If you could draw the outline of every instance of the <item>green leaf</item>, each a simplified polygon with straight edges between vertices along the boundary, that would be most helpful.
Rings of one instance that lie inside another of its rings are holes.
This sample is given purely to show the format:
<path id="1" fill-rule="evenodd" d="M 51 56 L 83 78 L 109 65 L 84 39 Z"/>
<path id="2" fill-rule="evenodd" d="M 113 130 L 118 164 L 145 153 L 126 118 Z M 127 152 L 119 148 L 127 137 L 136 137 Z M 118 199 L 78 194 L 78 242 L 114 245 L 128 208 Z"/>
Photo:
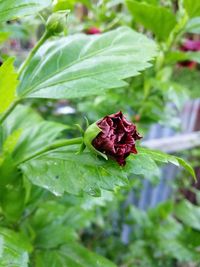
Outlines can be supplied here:
<path id="1" fill-rule="evenodd" d="M 191 18 L 200 16 L 200 1 L 198 0 L 184 0 L 184 6 L 188 14 Z"/>
<path id="2" fill-rule="evenodd" d="M 102 94 L 107 89 L 122 87 L 128 85 L 123 79 L 140 74 L 139 72 L 151 66 L 148 62 L 155 56 L 156 51 L 156 47 L 154 42 L 143 35 L 136 32 L 127 27 L 122 27 L 115 30 L 100 35 L 92 36 L 82 34 L 78 34 L 53 40 L 48 42 L 42 46 L 33 58 L 28 66 L 22 74 L 20 78 L 21 82 L 17 90 L 19 97 L 55 98 L 55 99 L 64 98 L 77 98 L 85 96 Z"/>
<path id="3" fill-rule="evenodd" d="M 190 60 L 194 61 L 198 63 L 200 63 L 200 52 L 186 52 L 176 51 L 172 51 L 174 52 L 170 52 L 167 56 L 166 61 L 170 63 L 177 63 L 179 61 L 185 61 Z"/>
<path id="4" fill-rule="evenodd" d="M 17 74 L 14 69 L 13 64 L 14 60 L 13 58 L 9 58 L 8 60 L 3 63 L 3 64 L 0 68 L 0 114 L 4 112 L 16 98 L 16 88 L 18 84 L 17 75 Z"/>
<path id="5" fill-rule="evenodd" d="M 53 2 L 53 10 L 54 12 L 62 10 L 66 10 L 68 9 L 73 10 L 77 3 L 81 3 L 89 9 L 93 8 L 92 7 L 92 5 L 91 1 L 87 0 L 82 0 L 78 1 L 74 0 L 57 0 Z"/>
<path id="6" fill-rule="evenodd" d="M 17 142 L 14 150 L 12 154 L 13 160 L 18 163 L 22 161 L 26 158 L 40 150 L 53 142 L 66 127 L 65 125 L 55 122 L 45 121 L 35 112 L 31 109 L 25 106 L 19 105 L 15 110 L 15 112 L 11 113 L 3 125 L 4 137 L 7 137 L 8 141 L 12 137 L 15 132 L 20 132 L 20 137 Z"/>
<path id="7" fill-rule="evenodd" d="M 91 252 L 82 246 L 77 243 L 75 243 L 71 242 L 70 244 L 66 246 L 62 246 L 59 250 L 43 251 L 39 251 L 36 253 L 35 262 L 35 267 L 43 267 L 50 266 L 59 267 L 63 266 L 78 267 L 116 267 L 116 265 L 108 260 L 99 255 L 92 252 Z"/>
<path id="8" fill-rule="evenodd" d="M 123 168 L 117 165 L 117 163 L 111 160 L 107 161 L 99 158 L 90 152 L 84 152 L 81 154 L 76 154 L 78 148 L 75 146 L 71 146 L 58 149 L 45 154 L 35 159 L 29 161 L 21 165 L 21 168 L 25 176 L 34 184 L 47 189 L 48 190 L 57 195 L 62 195 L 65 191 L 72 194 L 80 194 L 84 192 L 94 196 L 100 196 L 101 193 L 101 189 L 110 190 L 114 190 L 118 186 L 123 186 L 127 185 L 127 174 L 123 170 Z"/>
<path id="9" fill-rule="evenodd" d="M 14 150 L 16 146 L 17 142 L 18 142 L 21 135 L 22 131 L 21 129 L 18 129 L 16 130 L 9 135 L 3 144 L 3 153 L 7 154 L 11 154 Z"/>
<path id="10" fill-rule="evenodd" d="M 1 2 L 0 0 L 0 22 L 4 22 L 11 19 L 15 19 L 24 16 L 34 14 L 42 9 L 43 9 L 51 4 L 51 0 L 6 0 L 7 1 L 2 0 Z"/>
<path id="11" fill-rule="evenodd" d="M 153 159 L 149 155 L 140 153 L 136 155 L 130 155 L 127 160 L 127 165 L 126 163 L 125 169 L 128 173 L 132 173 L 138 175 L 142 175 L 147 179 L 154 176 L 159 176 L 160 174 L 159 168 L 158 167 Z"/>
<path id="12" fill-rule="evenodd" d="M 180 68 L 173 72 L 173 77 L 172 79 L 176 82 L 180 84 L 184 87 L 187 88 L 192 98 L 199 98 L 199 90 L 200 78 L 199 71 L 195 69 L 191 70 L 187 68 Z"/>
<path id="13" fill-rule="evenodd" d="M 87 211 L 82 208 L 78 205 L 70 206 L 66 204 L 61 204 L 54 201 L 48 201 L 41 204 L 31 220 L 31 225 L 35 232 L 36 237 L 35 238 L 35 243 L 38 248 L 46 248 L 44 249 L 52 248 L 56 248 L 61 245 L 66 244 L 77 239 L 77 235 L 75 231 L 87 226 L 89 226 L 93 215 L 93 211 Z M 51 238 L 48 236 L 51 235 Z"/>
<path id="14" fill-rule="evenodd" d="M 26 238 L 26 237 L 19 233 L 17 233 L 11 230 L 4 228 L 0 227 L 0 266 L 3 267 L 7 267 L 11 266 L 16 267 L 28 267 L 28 263 L 29 259 L 28 252 L 32 251 L 31 250 L 31 247 Z"/>
<path id="15" fill-rule="evenodd" d="M 186 26 L 185 32 L 190 33 L 196 34 L 200 34 L 200 15 L 199 17 L 191 18 L 193 19 L 189 20 Z"/>
<path id="16" fill-rule="evenodd" d="M 148 155 L 155 161 L 166 163 L 171 163 L 179 167 L 181 167 L 182 166 L 196 181 L 196 176 L 194 170 L 190 164 L 183 159 L 175 156 L 173 155 L 166 154 L 162 152 L 148 149 L 146 148 L 140 148 L 142 147 L 138 148 L 139 153 L 142 154 Z"/>
<path id="17" fill-rule="evenodd" d="M 20 162 L 31 155 L 36 153 L 38 151 L 50 144 L 59 136 L 62 131 L 66 129 L 66 126 L 55 122 L 45 121 L 42 122 L 34 126 L 28 128 L 24 130 L 15 149 L 13 153 L 13 158 L 16 162 Z"/>
<path id="18" fill-rule="evenodd" d="M 0 153 L 0 186 L 5 185 L 14 180 L 16 176 L 17 178 L 18 176 L 17 169 L 14 163 L 12 156 L 12 154 L 21 135 L 21 129 L 18 129 L 11 133 L 5 140 L 3 144 L 2 153 Z"/>
<path id="19" fill-rule="evenodd" d="M 15 131 L 19 129 L 25 129 L 33 126 L 33 124 L 36 125 L 39 123 L 41 123 L 43 120 L 41 116 L 39 114 L 29 107 L 27 106 L 19 105 L 15 108 L 15 112 L 12 112 L 7 118 L 4 122 L 2 127 L 3 135 L 4 139 L 10 135 Z"/>
<path id="20" fill-rule="evenodd" d="M 188 201 L 187 200 L 183 200 L 175 206 L 175 208 L 174 213 L 176 217 L 186 225 L 192 227 L 193 229 L 200 230 L 200 207 L 198 207 L 194 205 Z"/>
<path id="21" fill-rule="evenodd" d="M 8 32 L 0 32 L 0 44 L 1 44 L 6 41 L 9 37 L 10 33 Z"/>
<path id="22" fill-rule="evenodd" d="M 126 0 L 127 6 L 133 17 L 136 22 L 140 23 L 146 28 L 150 30 L 156 35 L 159 40 L 166 40 L 168 37 L 173 28 L 175 27 L 176 23 L 176 18 L 174 14 L 171 11 L 164 7 L 152 5 L 149 4 L 144 2 L 139 2 L 132 0 Z"/>

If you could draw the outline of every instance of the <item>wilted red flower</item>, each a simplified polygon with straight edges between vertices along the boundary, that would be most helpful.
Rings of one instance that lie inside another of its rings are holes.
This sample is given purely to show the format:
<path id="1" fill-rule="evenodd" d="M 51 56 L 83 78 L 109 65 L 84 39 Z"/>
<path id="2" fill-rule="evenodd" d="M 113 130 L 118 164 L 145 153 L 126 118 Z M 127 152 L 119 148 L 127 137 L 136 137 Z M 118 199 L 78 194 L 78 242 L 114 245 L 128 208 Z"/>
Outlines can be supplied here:
<path id="1" fill-rule="evenodd" d="M 136 140 L 143 138 L 137 131 L 136 126 L 132 123 L 127 121 L 123 115 L 121 111 L 114 114 L 106 116 L 104 118 L 97 122 L 98 127 L 102 130 L 92 142 L 92 145 L 99 151 L 104 153 L 112 158 L 117 161 L 119 165 L 124 166 L 126 163 L 125 159 L 132 153 L 136 154 L 137 152 L 135 145 Z"/>
<path id="2" fill-rule="evenodd" d="M 91 35 L 96 34 L 100 34 L 101 32 L 101 30 L 99 28 L 95 27 L 90 27 L 92 28 L 88 28 L 86 31 L 87 34 Z"/>

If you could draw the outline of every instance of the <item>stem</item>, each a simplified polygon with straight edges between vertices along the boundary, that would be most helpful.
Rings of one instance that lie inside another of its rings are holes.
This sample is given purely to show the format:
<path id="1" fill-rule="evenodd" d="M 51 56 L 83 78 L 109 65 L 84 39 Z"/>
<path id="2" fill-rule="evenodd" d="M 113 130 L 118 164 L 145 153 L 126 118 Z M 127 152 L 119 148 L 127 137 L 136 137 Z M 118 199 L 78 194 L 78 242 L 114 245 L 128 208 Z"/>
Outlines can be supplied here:
<path id="1" fill-rule="evenodd" d="M 50 33 L 47 31 L 46 30 L 38 42 L 35 46 L 31 51 L 27 58 L 22 64 L 19 69 L 18 74 L 20 76 L 26 67 L 30 62 L 33 57 L 43 43 L 50 37 Z"/>
<path id="2" fill-rule="evenodd" d="M 3 114 L 0 119 L 0 126 L 8 116 L 14 109 L 20 101 L 20 99 L 16 99 L 9 107 Z"/>
<path id="3" fill-rule="evenodd" d="M 54 143 L 47 146 L 39 151 L 38 151 L 34 154 L 31 155 L 24 159 L 20 162 L 17 163 L 17 165 L 19 165 L 26 162 L 39 156 L 43 154 L 52 150 L 54 150 L 58 148 L 67 146 L 77 144 L 82 144 L 83 140 L 83 138 L 81 137 L 77 138 L 76 138 L 65 140 L 60 140 Z"/>

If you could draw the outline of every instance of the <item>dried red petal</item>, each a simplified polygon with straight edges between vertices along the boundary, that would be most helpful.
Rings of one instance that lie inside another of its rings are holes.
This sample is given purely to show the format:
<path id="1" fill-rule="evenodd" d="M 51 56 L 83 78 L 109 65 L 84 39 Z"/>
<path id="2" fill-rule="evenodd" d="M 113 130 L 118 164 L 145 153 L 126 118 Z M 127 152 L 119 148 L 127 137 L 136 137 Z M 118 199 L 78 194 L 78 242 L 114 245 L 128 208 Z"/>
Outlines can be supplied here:
<path id="1" fill-rule="evenodd" d="M 102 130 L 93 141 L 92 144 L 99 151 L 104 153 L 112 158 L 117 161 L 120 166 L 124 166 L 126 163 L 125 159 L 132 153 L 136 154 L 137 152 L 135 145 L 136 140 L 143 138 L 137 131 L 136 126 L 132 123 L 126 120 L 124 116 L 121 111 L 114 114 L 105 117 L 97 122 L 98 127 Z"/>

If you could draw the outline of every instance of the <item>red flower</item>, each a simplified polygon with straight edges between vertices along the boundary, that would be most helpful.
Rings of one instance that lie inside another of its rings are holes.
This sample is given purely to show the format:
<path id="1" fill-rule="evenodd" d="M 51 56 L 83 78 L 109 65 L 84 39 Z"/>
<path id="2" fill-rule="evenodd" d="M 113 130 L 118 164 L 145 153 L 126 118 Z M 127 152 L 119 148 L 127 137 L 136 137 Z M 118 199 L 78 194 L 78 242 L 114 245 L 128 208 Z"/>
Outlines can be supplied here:
<path id="1" fill-rule="evenodd" d="M 196 40 L 186 40 L 184 44 L 181 46 L 181 50 L 184 51 L 200 51 L 200 41 Z"/>
<path id="2" fill-rule="evenodd" d="M 125 159 L 132 153 L 136 154 L 137 152 L 135 145 L 136 140 L 143 138 L 137 131 L 136 126 L 132 123 L 127 121 L 125 117 L 123 116 L 122 111 L 114 114 L 107 116 L 97 122 L 97 126 L 101 129 L 101 131 L 92 142 L 92 145 L 99 151 L 104 153 L 112 158 L 117 161 L 119 165 L 123 166 L 126 164 Z"/>
<path id="3" fill-rule="evenodd" d="M 95 27 L 92 27 L 88 29 L 87 28 L 86 33 L 90 35 L 96 34 L 100 34 L 101 32 L 101 30 L 100 29 Z"/>
<path id="4" fill-rule="evenodd" d="M 181 47 L 180 48 L 181 50 L 187 52 L 191 51 L 195 52 L 196 51 L 200 51 L 200 41 L 198 40 L 188 40 L 190 39 L 186 40 L 184 44 L 183 43 Z M 197 63 L 193 61 L 185 60 L 187 61 L 180 62 L 179 65 L 183 67 L 187 67 L 191 69 L 194 69 L 197 65 Z"/>

